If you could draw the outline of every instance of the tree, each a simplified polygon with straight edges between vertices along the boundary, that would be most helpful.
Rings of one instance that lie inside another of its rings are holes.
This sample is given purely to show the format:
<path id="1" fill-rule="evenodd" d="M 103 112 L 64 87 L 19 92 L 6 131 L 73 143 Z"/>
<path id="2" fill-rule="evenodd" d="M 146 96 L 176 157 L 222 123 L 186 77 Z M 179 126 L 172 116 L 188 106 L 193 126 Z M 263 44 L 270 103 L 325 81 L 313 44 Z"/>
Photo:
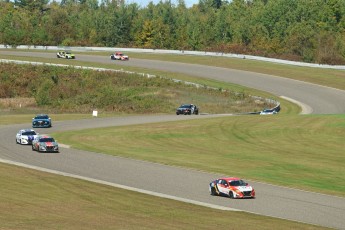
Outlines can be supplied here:
<path id="1" fill-rule="evenodd" d="M 30 11 L 30 12 L 37 11 L 41 11 L 41 12 L 45 9 L 47 4 L 48 4 L 49 0 L 15 0 L 14 2 L 16 6 L 24 8 Z"/>
<path id="2" fill-rule="evenodd" d="M 313 27 L 306 22 L 300 22 L 302 23 L 297 23 L 288 28 L 287 32 L 286 43 L 287 47 L 290 47 L 289 51 L 293 54 L 302 57 L 302 60 L 306 62 L 311 62 L 315 61 L 316 36 L 317 32 Z"/>

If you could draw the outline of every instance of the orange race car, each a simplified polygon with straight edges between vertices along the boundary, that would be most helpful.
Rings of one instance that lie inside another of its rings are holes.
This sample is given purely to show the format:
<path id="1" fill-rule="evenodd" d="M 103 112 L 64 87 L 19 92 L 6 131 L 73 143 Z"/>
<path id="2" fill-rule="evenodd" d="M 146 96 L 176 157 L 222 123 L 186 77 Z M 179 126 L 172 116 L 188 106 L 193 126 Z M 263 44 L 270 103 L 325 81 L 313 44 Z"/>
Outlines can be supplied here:
<path id="1" fill-rule="evenodd" d="M 126 54 L 125 56 L 122 52 L 117 52 L 115 53 L 110 56 L 111 60 L 120 60 L 125 61 L 129 60 L 129 58 Z"/>
<path id="2" fill-rule="evenodd" d="M 209 188 L 210 194 L 216 196 L 214 195 L 224 196 L 232 198 L 255 198 L 255 191 L 253 187 L 249 185 L 241 179 L 234 177 L 228 177 L 224 178 L 216 179 L 209 184 Z"/>

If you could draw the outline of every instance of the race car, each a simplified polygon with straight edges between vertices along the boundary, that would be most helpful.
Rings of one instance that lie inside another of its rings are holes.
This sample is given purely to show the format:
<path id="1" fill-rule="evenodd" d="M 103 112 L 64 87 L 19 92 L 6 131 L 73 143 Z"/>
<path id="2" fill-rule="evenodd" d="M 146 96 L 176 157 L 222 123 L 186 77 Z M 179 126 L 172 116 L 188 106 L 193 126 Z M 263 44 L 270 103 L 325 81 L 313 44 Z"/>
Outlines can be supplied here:
<path id="1" fill-rule="evenodd" d="M 57 52 L 57 58 L 71 59 L 75 59 L 75 55 L 70 52 L 72 51 L 61 51 Z"/>
<path id="2" fill-rule="evenodd" d="M 111 60 L 120 60 L 125 61 L 129 60 L 129 57 L 120 52 L 117 52 L 115 53 L 110 56 Z"/>
<path id="3" fill-rule="evenodd" d="M 32 117 L 32 127 L 35 128 L 47 128 L 52 127 L 52 121 L 50 117 L 46 114 L 40 114 L 36 115 L 33 119 Z"/>
<path id="4" fill-rule="evenodd" d="M 59 147 L 57 142 L 52 137 L 45 135 L 37 135 L 32 142 L 32 149 L 33 151 L 44 152 L 59 152 Z"/>
<path id="5" fill-rule="evenodd" d="M 20 129 L 16 135 L 16 143 L 19 144 L 32 144 L 33 139 L 39 134 L 32 129 Z"/>
<path id="6" fill-rule="evenodd" d="M 176 115 L 181 115 L 179 114 L 188 115 L 194 114 L 197 115 L 199 114 L 199 110 L 197 106 L 192 104 L 183 104 L 178 108 L 176 110 Z"/>
<path id="7" fill-rule="evenodd" d="M 211 195 L 216 196 L 216 195 L 229 197 L 233 199 L 236 198 L 255 198 L 255 192 L 254 188 L 253 188 L 241 179 L 240 178 L 232 177 L 226 177 L 224 178 L 216 179 L 209 184 L 209 190 Z"/>
<path id="8" fill-rule="evenodd" d="M 261 115 L 271 115 L 279 113 L 274 109 L 265 109 L 261 111 L 260 114 Z"/>

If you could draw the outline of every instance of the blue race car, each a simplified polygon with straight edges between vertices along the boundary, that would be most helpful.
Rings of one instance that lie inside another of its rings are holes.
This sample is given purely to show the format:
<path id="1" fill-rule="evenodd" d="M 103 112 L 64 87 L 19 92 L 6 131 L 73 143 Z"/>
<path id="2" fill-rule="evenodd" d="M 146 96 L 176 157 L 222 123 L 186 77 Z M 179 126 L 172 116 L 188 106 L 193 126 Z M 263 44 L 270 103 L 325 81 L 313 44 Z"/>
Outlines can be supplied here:
<path id="1" fill-rule="evenodd" d="M 47 128 L 52 127 L 52 122 L 50 117 L 46 114 L 40 114 L 38 115 L 37 115 L 33 118 L 32 123 L 32 127 L 35 128 Z"/>

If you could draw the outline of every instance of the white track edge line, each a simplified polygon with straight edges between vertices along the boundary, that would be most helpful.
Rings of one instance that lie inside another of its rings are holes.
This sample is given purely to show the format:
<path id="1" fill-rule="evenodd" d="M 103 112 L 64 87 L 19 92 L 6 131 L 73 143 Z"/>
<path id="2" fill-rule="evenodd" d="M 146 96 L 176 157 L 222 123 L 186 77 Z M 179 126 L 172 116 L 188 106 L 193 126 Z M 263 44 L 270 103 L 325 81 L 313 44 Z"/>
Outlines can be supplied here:
<path id="1" fill-rule="evenodd" d="M 314 111 L 313 110 L 310 106 L 298 101 L 288 97 L 284 96 L 280 96 L 280 98 L 281 98 L 296 104 L 301 107 L 302 110 L 300 114 L 310 114 Z"/>

